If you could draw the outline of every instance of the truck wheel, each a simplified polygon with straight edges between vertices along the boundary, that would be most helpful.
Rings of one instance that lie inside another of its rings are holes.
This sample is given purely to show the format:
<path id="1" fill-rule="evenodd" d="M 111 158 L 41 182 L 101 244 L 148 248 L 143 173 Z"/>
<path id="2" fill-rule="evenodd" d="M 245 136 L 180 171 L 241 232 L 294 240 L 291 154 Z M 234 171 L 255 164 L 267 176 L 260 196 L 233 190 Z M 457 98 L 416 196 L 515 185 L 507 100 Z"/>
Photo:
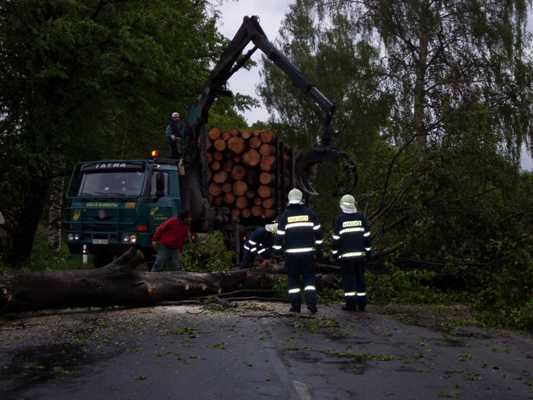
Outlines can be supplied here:
<path id="1" fill-rule="evenodd" d="M 99 252 L 101 253 L 96 253 L 94 256 L 93 263 L 96 268 L 104 267 L 105 266 L 113 261 L 113 255 L 109 253 L 103 252 Z"/>

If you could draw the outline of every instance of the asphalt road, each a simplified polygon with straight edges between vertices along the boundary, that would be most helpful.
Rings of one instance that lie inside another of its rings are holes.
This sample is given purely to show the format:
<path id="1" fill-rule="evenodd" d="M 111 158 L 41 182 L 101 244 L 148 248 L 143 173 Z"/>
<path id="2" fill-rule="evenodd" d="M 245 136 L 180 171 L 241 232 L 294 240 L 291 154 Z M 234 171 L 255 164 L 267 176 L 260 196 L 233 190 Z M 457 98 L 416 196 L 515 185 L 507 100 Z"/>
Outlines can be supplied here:
<path id="1" fill-rule="evenodd" d="M 236 308 L 220 309 L 216 307 L 174 306 L 128 310 L 77 312 L 54 315 L 27 316 L 0 323 L 0 400 L 18 399 L 90 400 L 101 399 L 189 399 L 193 400 L 258 399 L 399 399 L 403 400 L 416 399 L 533 399 L 533 342 L 530 337 L 501 331 L 492 331 L 469 327 L 460 328 L 434 323 L 448 310 L 407 308 L 388 316 L 383 309 L 373 308 L 366 315 L 339 311 L 339 306 L 323 306 L 315 318 L 304 313 L 298 317 L 288 314 L 284 304 L 242 303 Z"/>

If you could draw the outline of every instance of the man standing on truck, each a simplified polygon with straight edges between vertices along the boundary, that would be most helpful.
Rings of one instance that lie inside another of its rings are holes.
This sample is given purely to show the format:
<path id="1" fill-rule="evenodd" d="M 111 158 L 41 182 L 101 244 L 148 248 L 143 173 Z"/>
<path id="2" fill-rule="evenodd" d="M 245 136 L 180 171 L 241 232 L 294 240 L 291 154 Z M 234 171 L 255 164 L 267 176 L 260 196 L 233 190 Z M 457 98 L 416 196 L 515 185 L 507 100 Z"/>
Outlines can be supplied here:
<path id="1" fill-rule="evenodd" d="M 244 244 L 244 252 L 240 267 L 247 268 L 251 268 L 254 264 L 256 256 L 261 256 L 267 259 L 270 255 L 272 245 L 277 228 L 277 223 L 275 223 L 265 225 L 264 227 L 259 227 L 253 232 L 248 240 Z"/>
<path id="2" fill-rule="evenodd" d="M 301 308 L 301 282 L 303 279 L 304 293 L 308 310 L 313 314 L 317 312 L 317 302 L 314 267 L 315 259 L 315 246 L 322 244 L 322 229 L 318 218 L 314 211 L 303 205 L 303 193 L 295 188 L 288 193 L 288 206 L 280 218 L 273 248 L 277 251 L 284 251 L 286 264 L 288 272 L 288 291 L 291 304 L 290 312 L 299 313 Z"/>
<path id="3" fill-rule="evenodd" d="M 170 121 L 165 130 L 165 135 L 169 144 L 171 151 L 171 157 L 174 159 L 180 159 L 183 154 L 183 145 L 185 130 L 185 126 L 184 122 L 180 118 L 180 114 L 177 112 L 173 112 L 171 115 Z"/>
<path id="4" fill-rule="evenodd" d="M 182 212 L 179 217 L 173 216 L 162 223 L 156 230 L 153 236 L 152 245 L 157 251 L 156 259 L 150 272 L 156 272 L 168 266 L 176 270 L 182 270 L 180 262 L 179 255 L 183 250 L 184 244 L 189 235 L 189 230 L 186 223 L 188 216 L 188 212 Z"/>
<path id="5" fill-rule="evenodd" d="M 332 253 L 339 261 L 342 271 L 342 277 L 345 301 L 346 303 L 343 309 L 349 311 L 365 311 L 367 300 L 365 279 L 364 274 L 365 270 L 366 258 L 371 250 L 370 244 L 371 236 L 368 223 L 363 214 L 357 211 L 354 197 L 348 194 L 341 197 L 339 205 L 342 211 L 337 217 L 334 227 L 332 240 Z"/>

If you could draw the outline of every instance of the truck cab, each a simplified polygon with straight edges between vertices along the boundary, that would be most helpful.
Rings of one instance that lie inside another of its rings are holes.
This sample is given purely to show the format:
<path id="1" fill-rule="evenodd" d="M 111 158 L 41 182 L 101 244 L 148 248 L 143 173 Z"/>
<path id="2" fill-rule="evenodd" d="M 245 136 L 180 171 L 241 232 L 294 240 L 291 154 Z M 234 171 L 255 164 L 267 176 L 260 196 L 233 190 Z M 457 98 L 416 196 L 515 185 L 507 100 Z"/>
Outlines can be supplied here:
<path id="1" fill-rule="evenodd" d="M 151 160 L 112 160 L 85 162 L 78 164 L 73 173 L 68 190 L 65 218 L 67 241 L 71 253 L 94 255 L 94 266 L 102 266 L 111 261 L 114 255 L 120 254 L 133 244 L 142 251 L 148 259 L 152 256 L 151 238 L 156 228 L 168 218 L 181 212 L 183 208 L 177 162 L 173 160 L 149 159 Z"/>

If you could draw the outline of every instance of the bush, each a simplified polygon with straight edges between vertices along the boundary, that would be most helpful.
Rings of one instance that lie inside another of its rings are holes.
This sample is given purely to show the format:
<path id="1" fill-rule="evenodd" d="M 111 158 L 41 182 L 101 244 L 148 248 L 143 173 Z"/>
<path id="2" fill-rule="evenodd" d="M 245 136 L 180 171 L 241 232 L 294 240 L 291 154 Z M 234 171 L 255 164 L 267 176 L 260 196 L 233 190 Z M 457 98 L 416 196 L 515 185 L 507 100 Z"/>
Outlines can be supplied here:
<path id="1" fill-rule="evenodd" d="M 21 268 L 17 268 L 18 271 L 56 271 L 74 269 L 81 267 L 82 263 L 81 255 L 71 255 L 65 242 L 63 242 L 58 252 L 48 247 L 48 242 L 47 229 L 45 225 L 39 225 L 35 237 L 31 257 Z M 3 264 L 0 258 L 0 269 L 7 270 L 11 270 L 10 266 Z"/>
<path id="2" fill-rule="evenodd" d="M 387 265 L 389 272 L 385 274 L 366 273 L 368 290 L 369 301 L 373 303 L 407 303 L 418 304 L 443 303 L 456 302 L 464 299 L 464 295 L 454 292 L 444 292 L 434 288 L 431 284 L 437 275 L 434 271 L 420 270 L 413 270 L 405 271 L 393 265 Z"/>
<path id="3" fill-rule="evenodd" d="M 498 260 L 501 264 L 500 268 L 491 274 L 484 283 L 484 287 L 476 298 L 475 307 L 480 313 L 481 317 L 487 324 L 522 329 L 533 329 L 533 258 L 532 235 L 524 235 L 520 241 L 514 242 L 509 241 L 496 243 L 500 253 Z"/>
<path id="4" fill-rule="evenodd" d="M 229 270 L 234 264 L 234 252 L 227 250 L 225 245 L 223 233 L 219 231 L 207 233 L 206 237 L 201 239 L 196 242 L 186 246 L 181 259 L 182 265 L 186 271 L 205 272 Z"/>

